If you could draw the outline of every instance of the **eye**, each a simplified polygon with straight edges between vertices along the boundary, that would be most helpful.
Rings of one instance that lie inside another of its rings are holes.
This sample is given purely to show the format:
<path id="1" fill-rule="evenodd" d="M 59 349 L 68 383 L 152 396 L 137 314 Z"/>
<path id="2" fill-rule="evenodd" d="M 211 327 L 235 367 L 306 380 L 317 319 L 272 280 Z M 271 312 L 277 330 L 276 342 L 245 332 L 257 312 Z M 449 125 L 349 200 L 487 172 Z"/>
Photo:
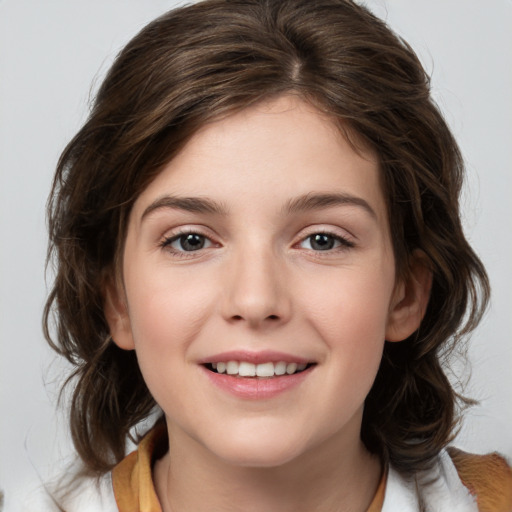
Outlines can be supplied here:
<path id="1" fill-rule="evenodd" d="M 191 252 L 196 251 L 210 247 L 212 244 L 211 240 L 205 236 L 197 233 L 182 233 L 166 239 L 162 244 L 163 247 L 172 249 L 173 251 L 180 252 Z"/>
<path id="2" fill-rule="evenodd" d="M 300 243 L 300 247 L 316 251 L 327 251 L 338 248 L 342 246 L 347 247 L 353 247 L 353 243 L 342 237 L 335 235 L 327 233 L 315 233 L 308 236 Z"/>

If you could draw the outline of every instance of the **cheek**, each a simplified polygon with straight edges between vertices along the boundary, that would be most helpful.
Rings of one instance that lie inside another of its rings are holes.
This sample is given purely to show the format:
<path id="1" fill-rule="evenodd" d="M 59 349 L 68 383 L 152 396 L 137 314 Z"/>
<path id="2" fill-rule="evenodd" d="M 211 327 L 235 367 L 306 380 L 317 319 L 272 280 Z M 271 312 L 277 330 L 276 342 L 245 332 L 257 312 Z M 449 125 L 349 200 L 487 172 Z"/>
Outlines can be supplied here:
<path id="1" fill-rule="evenodd" d="M 316 298 L 317 307 L 311 311 L 310 321 L 328 347 L 328 359 L 325 390 L 330 390 L 321 397 L 322 405 L 332 417 L 332 425 L 337 426 L 347 421 L 347 417 L 362 409 L 365 400 L 372 386 L 380 366 L 384 346 L 389 298 L 387 287 L 377 290 L 372 279 L 356 279 L 357 283 L 345 278 L 343 286 L 338 286 L 336 290 L 331 290 Z"/>
<path id="2" fill-rule="evenodd" d="M 325 333 L 325 337 L 331 340 L 342 339 L 343 333 L 349 333 L 359 339 L 371 341 L 376 336 L 383 341 L 388 317 L 394 278 L 391 272 L 366 271 L 358 272 L 347 271 L 329 275 L 325 282 L 325 286 L 319 286 L 319 281 L 315 280 L 316 286 L 308 286 L 310 291 L 307 295 L 307 302 L 303 302 L 303 308 L 309 310 L 309 320 Z"/>
<path id="3" fill-rule="evenodd" d="M 165 271 L 153 272 L 149 270 L 132 274 L 132 279 L 128 279 L 130 275 L 127 271 L 126 288 L 131 326 L 138 360 L 143 374 L 151 389 L 151 383 L 168 381 L 171 375 L 178 376 L 183 369 L 183 362 L 186 358 L 188 348 L 208 318 L 213 304 L 211 288 L 198 286 L 196 280 Z"/>
<path id="4" fill-rule="evenodd" d="M 135 340 L 140 344 L 145 344 L 147 340 L 156 340 L 166 343 L 162 336 L 166 334 L 165 338 L 181 339 L 181 331 L 191 329 L 199 323 L 206 307 L 211 302 L 210 291 L 206 286 L 200 286 L 193 273 L 185 271 L 177 272 L 159 262 L 154 263 L 150 257 L 143 262 L 125 267 L 125 284 L 128 301 L 130 318 Z"/>
<path id="5" fill-rule="evenodd" d="M 339 386 L 356 385 L 368 393 L 379 367 L 383 350 L 391 296 L 393 291 L 394 271 L 390 266 L 376 265 L 360 272 L 349 270 L 329 275 L 328 286 L 312 288 L 315 292 L 310 294 L 307 303 L 303 303 L 303 307 L 307 312 L 308 322 L 320 336 L 328 347 L 329 355 L 333 364 L 331 378 L 337 382 Z"/>
<path id="6" fill-rule="evenodd" d="M 205 293 L 190 293 L 191 289 L 184 283 L 169 282 L 165 279 L 154 280 L 150 278 L 132 282 L 131 299 L 129 305 L 132 330 L 139 366 L 147 386 L 154 399 L 166 413 L 178 418 L 192 416 L 198 413 L 186 398 L 200 391 L 195 389 L 196 383 L 189 378 L 190 363 L 188 360 L 189 348 L 206 320 L 209 301 Z M 133 293 L 134 287 L 141 293 Z"/>

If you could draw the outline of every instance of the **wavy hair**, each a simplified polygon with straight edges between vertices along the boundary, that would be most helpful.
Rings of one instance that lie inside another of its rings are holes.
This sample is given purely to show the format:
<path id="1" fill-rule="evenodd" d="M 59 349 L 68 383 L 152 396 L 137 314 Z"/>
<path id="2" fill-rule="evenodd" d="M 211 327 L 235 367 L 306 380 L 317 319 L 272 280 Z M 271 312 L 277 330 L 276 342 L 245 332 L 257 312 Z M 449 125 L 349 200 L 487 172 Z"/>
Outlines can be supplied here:
<path id="1" fill-rule="evenodd" d="M 478 324 L 488 300 L 489 286 L 484 267 L 465 239 L 459 215 L 459 197 L 463 176 L 463 164 L 457 144 L 430 95 L 429 78 L 411 48 L 368 10 L 349 0 L 208 0 L 168 12 L 148 25 L 120 52 L 97 94 L 89 118 L 61 155 L 48 204 L 50 241 L 48 258 L 55 263 L 56 279 L 46 305 L 44 319 L 45 334 L 51 346 L 73 364 L 70 427 L 76 450 L 90 472 L 106 472 L 124 456 L 127 435 L 156 407 L 138 367 L 135 353 L 121 350 L 111 340 L 103 306 L 105 281 L 118 271 L 130 211 L 136 198 L 200 127 L 211 120 L 282 94 L 295 94 L 330 116 L 346 136 L 353 135 L 373 149 L 379 160 L 398 274 L 407 275 L 410 256 L 417 248 L 425 253 L 433 274 L 431 297 L 421 328 L 403 343 L 386 343 L 380 369 L 365 404 L 361 437 L 368 448 L 406 474 L 425 467 L 452 437 L 456 424 L 459 398 L 443 371 L 442 357 Z"/>

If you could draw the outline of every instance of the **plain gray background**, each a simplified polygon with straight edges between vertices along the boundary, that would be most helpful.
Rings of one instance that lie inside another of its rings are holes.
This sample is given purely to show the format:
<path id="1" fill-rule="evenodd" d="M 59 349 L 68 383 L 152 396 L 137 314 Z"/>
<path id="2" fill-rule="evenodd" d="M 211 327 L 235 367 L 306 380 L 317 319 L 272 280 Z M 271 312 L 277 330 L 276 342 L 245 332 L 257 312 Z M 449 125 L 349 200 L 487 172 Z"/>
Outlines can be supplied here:
<path id="1" fill-rule="evenodd" d="M 41 316 L 47 290 L 44 274 L 46 242 L 45 203 L 57 157 L 85 119 L 91 96 L 118 50 L 147 22 L 178 3 L 171 0 L 0 0 L 0 427 L 0 489 L 6 493 L 5 511 L 19 511 L 19 500 L 43 479 L 63 469 L 71 454 L 63 412 L 55 412 L 55 401 L 64 366 L 48 349 L 41 333 Z M 432 77 L 433 94 L 458 139 L 467 163 L 468 179 L 463 199 L 465 232 L 488 268 L 493 288 L 492 307 L 472 339 L 470 353 L 472 376 L 467 392 L 482 403 L 468 412 L 456 445 L 473 453 L 497 450 L 512 458 L 512 344 L 510 340 L 512 308 L 511 232 L 512 220 L 512 0 L 494 0 L 484 3 L 479 0 L 374 0 L 365 2 L 413 46 Z"/>

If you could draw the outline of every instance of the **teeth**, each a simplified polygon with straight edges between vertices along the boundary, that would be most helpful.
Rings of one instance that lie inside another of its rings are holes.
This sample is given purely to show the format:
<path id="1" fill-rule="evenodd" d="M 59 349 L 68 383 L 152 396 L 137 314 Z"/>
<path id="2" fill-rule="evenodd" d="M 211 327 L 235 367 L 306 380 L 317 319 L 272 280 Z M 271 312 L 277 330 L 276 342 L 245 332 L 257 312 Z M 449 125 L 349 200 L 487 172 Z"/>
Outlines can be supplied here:
<path id="1" fill-rule="evenodd" d="M 295 363 L 289 363 L 286 368 L 286 372 L 289 376 L 290 375 L 296 372 L 297 368 L 297 364 Z"/>
<path id="2" fill-rule="evenodd" d="M 274 376 L 274 364 L 270 362 L 268 363 L 258 364 L 255 369 L 256 371 L 256 375 L 259 377 L 270 377 Z"/>
<path id="3" fill-rule="evenodd" d="M 254 377 L 256 374 L 256 365 L 251 363 L 245 362 L 240 362 L 239 364 L 238 375 L 242 377 Z"/>
<path id="4" fill-rule="evenodd" d="M 286 372 L 287 364 L 284 362 L 278 362 L 275 366 L 274 371 L 275 375 L 284 375 Z"/>
<path id="5" fill-rule="evenodd" d="M 270 362 L 258 364 L 255 364 L 243 361 L 230 361 L 226 362 L 211 363 L 212 368 L 221 374 L 226 373 L 233 376 L 237 375 L 241 377 L 266 377 L 281 376 L 286 374 L 289 375 L 305 370 L 308 364 L 304 364 L 280 362 L 274 363 Z"/>
<path id="6" fill-rule="evenodd" d="M 234 361 L 228 361 L 226 365 L 226 370 L 228 375 L 237 375 L 239 370 L 239 366 L 238 362 Z"/>

